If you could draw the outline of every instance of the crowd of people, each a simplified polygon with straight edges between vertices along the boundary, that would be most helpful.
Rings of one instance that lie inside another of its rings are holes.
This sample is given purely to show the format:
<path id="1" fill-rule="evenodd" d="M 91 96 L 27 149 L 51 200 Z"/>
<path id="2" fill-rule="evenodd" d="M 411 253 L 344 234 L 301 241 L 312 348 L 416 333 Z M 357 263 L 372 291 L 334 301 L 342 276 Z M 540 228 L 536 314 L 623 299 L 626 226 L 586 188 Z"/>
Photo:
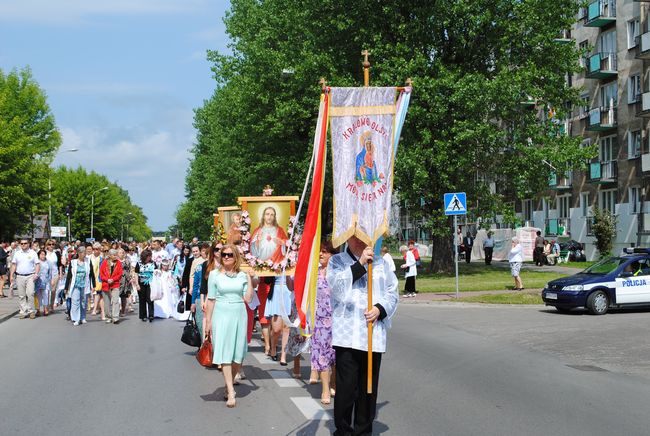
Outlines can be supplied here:
<path id="1" fill-rule="evenodd" d="M 327 405 L 334 399 L 334 416 L 338 434 L 364 434 L 370 432 L 375 415 L 380 361 L 386 345 L 386 330 L 396 309 L 398 298 L 395 262 L 385 249 L 382 256 L 374 256 L 372 250 L 356 237 L 351 237 L 345 251 L 340 253 L 327 241 L 322 241 L 314 321 L 304 331 L 296 327 L 297 309 L 295 304 L 293 276 L 260 277 L 251 269 L 242 270 L 242 254 L 237 243 L 199 243 L 196 239 L 189 244 L 178 238 L 165 245 L 156 240 L 142 244 L 113 242 L 71 243 L 48 240 L 42 244 L 23 239 L 13 244 L 0 244 L 0 265 L 10 266 L 0 270 L 0 286 L 9 278 L 9 296 L 17 294 L 19 301 L 19 318 L 36 319 L 62 309 L 72 326 L 87 324 L 87 316 L 98 316 L 108 324 L 118 325 L 121 319 L 136 311 L 142 322 L 151 322 L 158 318 L 186 319 L 194 317 L 203 340 L 210 338 L 213 344 L 213 363 L 222 372 L 227 407 L 236 407 L 236 387 L 245 376 L 242 367 L 253 333 L 259 329 L 269 363 L 275 362 L 287 367 L 291 358 L 293 378 L 301 378 L 301 355 L 310 353 L 309 384 L 322 383 L 320 401 Z M 406 275 L 408 296 L 416 295 L 415 280 L 419 255 L 413 244 L 401 250 L 406 262 L 402 267 Z M 366 394 L 367 322 L 373 322 L 373 394 Z M 367 310 L 367 266 L 373 261 L 373 309 Z"/>

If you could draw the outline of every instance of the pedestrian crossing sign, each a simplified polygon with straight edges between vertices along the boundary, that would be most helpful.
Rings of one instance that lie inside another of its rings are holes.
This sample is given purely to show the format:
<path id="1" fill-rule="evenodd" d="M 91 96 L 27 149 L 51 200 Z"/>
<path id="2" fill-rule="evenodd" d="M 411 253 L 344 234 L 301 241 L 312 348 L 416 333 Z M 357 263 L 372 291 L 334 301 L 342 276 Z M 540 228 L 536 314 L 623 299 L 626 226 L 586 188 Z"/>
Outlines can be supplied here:
<path id="1" fill-rule="evenodd" d="M 466 193 L 462 192 L 456 193 L 445 193 L 444 197 L 445 215 L 464 215 L 467 213 L 466 202 Z"/>

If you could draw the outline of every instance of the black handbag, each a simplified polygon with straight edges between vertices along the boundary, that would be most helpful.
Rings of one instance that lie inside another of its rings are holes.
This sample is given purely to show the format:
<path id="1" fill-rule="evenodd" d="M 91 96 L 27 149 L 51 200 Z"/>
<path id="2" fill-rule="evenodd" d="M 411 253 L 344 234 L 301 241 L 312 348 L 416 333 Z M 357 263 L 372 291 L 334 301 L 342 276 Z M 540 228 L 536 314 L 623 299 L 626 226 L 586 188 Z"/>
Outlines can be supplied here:
<path id="1" fill-rule="evenodd" d="M 191 314 L 187 321 L 182 334 L 181 341 L 186 344 L 190 346 L 196 347 L 200 347 L 202 342 L 200 333 L 196 324 L 193 313 Z"/>
<path id="2" fill-rule="evenodd" d="M 184 313 L 185 309 L 185 305 L 183 299 L 182 299 L 178 302 L 176 310 L 180 314 Z"/>

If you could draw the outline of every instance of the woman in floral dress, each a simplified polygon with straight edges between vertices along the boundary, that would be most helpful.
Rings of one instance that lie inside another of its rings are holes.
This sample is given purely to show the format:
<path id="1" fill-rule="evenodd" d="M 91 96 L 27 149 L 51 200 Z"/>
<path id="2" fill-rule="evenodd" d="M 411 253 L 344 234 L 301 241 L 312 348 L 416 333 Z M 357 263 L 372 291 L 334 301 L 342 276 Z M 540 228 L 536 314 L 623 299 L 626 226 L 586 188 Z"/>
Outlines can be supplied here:
<path id="1" fill-rule="evenodd" d="M 330 295 L 331 291 L 326 279 L 327 266 L 332 255 L 337 253 L 330 242 L 326 241 L 321 244 L 320 259 L 320 265 L 317 289 L 315 319 L 313 333 L 311 340 L 311 370 L 319 372 L 322 384 L 321 402 L 324 404 L 330 404 L 334 389 L 335 381 L 334 376 L 335 352 L 332 346 L 332 310 L 330 302 Z"/>

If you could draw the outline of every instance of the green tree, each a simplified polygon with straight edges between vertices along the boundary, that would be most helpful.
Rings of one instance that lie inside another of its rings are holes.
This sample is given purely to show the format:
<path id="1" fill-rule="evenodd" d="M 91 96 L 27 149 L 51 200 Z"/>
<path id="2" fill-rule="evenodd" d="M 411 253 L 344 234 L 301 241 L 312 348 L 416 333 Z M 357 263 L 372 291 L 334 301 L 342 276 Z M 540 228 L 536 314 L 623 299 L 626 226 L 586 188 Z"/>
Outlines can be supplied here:
<path id="1" fill-rule="evenodd" d="M 60 135 L 56 127 L 54 118 L 47 103 L 46 95 L 33 78 L 29 67 L 19 71 L 15 70 L 5 74 L 0 68 L 0 187 L 0 238 L 11 238 L 18 232 L 25 230 L 33 215 L 48 210 L 43 207 L 48 185 L 49 166 L 61 142 Z"/>
<path id="2" fill-rule="evenodd" d="M 607 210 L 594 207 L 593 213 L 592 230 L 594 236 L 596 240 L 595 243 L 596 247 L 600 254 L 600 257 L 603 258 L 611 254 L 614 239 L 616 235 L 616 217 Z"/>
<path id="3" fill-rule="evenodd" d="M 83 239 L 90 237 L 91 217 L 91 212 L 94 220 L 93 227 L 93 236 L 98 240 L 104 239 L 113 240 L 129 237 L 140 241 L 150 238 L 151 230 L 147 224 L 147 219 L 140 208 L 132 203 L 127 191 L 96 172 L 88 172 L 81 167 L 71 169 L 63 166 L 56 169 L 52 175 L 52 202 L 56 220 L 53 225 L 66 226 L 67 222 L 66 210 L 70 210 L 71 235 L 76 238 Z M 94 192 L 94 209 L 92 205 L 92 196 Z M 109 189 L 102 190 L 105 186 Z M 128 236 L 126 233 L 128 226 Z"/>
<path id="4" fill-rule="evenodd" d="M 400 85 L 409 77 L 413 79 L 414 89 L 395 168 L 395 188 L 410 207 L 411 216 L 424 218 L 434 237 L 433 270 L 451 269 L 451 221 L 442 213 L 443 192 L 466 191 L 471 215 L 488 220 L 499 214 L 513 217 L 512 200 L 528 197 L 546 189 L 550 168 L 542 163 L 543 158 L 561 172 L 581 166 L 594 150 L 579 148 L 580 139 L 561 135 L 557 121 L 568 117 L 571 104 L 577 101 L 577 91 L 567 86 L 566 76 L 577 71 L 580 53 L 573 44 L 557 44 L 555 37 L 574 22 L 578 4 L 573 0 L 443 0 L 435 2 L 399 1 L 301 0 L 233 0 L 225 20 L 233 54 L 208 53 L 216 82 L 215 92 L 194 115 L 198 134 L 186 183 L 187 200 L 177 212 L 179 227 L 206 236 L 215 207 L 234 203 L 236 196 L 256 194 L 269 182 L 279 195 L 300 193 L 309 161 L 319 95 L 318 77 L 326 77 L 332 86 L 360 86 L 362 75 L 360 49 L 371 50 L 371 84 L 379 86 Z M 534 109 L 521 103 L 527 100 L 535 101 Z M 499 186 L 496 193 L 489 189 L 492 182 Z"/>

